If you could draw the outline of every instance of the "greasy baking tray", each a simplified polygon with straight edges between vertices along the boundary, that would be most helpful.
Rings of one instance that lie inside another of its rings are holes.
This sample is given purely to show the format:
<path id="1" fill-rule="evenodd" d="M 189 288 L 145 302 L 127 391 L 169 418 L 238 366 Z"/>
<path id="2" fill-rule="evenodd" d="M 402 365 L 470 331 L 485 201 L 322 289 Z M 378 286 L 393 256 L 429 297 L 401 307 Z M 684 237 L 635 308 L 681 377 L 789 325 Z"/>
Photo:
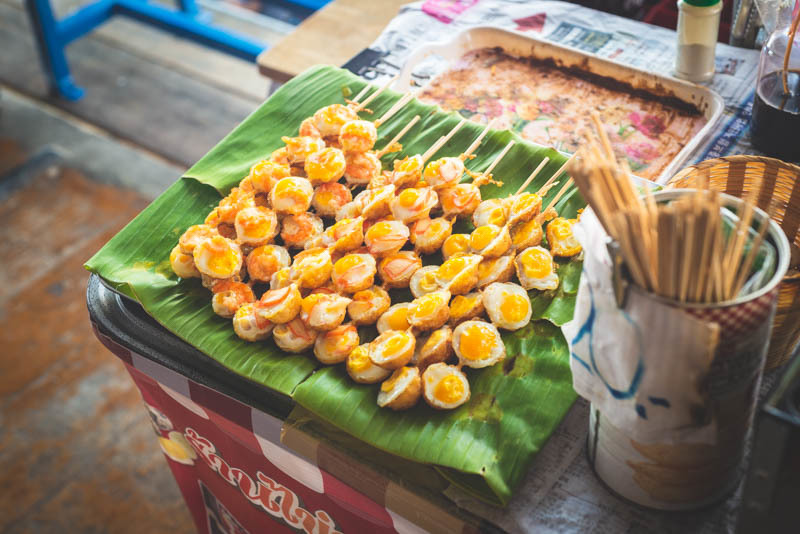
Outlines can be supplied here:
<path id="1" fill-rule="evenodd" d="M 492 27 L 475 27 L 462 32 L 447 42 L 425 44 L 413 52 L 402 69 L 394 88 L 400 91 L 416 90 L 421 86 L 425 86 L 444 73 L 468 52 L 484 48 L 501 48 L 505 54 L 518 58 L 530 59 L 552 63 L 557 67 L 591 73 L 595 77 L 608 78 L 626 83 L 634 91 L 643 91 L 660 99 L 675 99 L 694 106 L 703 116 L 706 122 L 694 136 L 686 139 L 683 147 L 652 180 L 663 184 L 680 169 L 690 154 L 708 137 L 718 121 L 724 108 L 724 102 L 720 95 L 705 87 L 667 76 L 641 70 L 601 58 L 595 55 L 514 32 Z"/>

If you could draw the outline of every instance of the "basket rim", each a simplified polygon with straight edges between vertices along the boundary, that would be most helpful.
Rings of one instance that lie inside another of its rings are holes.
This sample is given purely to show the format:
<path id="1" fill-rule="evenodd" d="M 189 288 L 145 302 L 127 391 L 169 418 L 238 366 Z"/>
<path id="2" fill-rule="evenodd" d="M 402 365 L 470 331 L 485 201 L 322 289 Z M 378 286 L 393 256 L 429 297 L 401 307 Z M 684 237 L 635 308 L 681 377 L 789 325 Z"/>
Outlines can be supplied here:
<path id="1" fill-rule="evenodd" d="M 800 179 L 800 166 L 775 158 L 764 156 L 740 154 L 742 155 L 733 155 L 705 160 L 686 167 L 669 179 L 665 185 L 669 186 L 678 181 L 683 179 L 694 172 L 726 163 L 753 162 L 757 162 L 784 168 L 798 175 L 798 179 Z"/>

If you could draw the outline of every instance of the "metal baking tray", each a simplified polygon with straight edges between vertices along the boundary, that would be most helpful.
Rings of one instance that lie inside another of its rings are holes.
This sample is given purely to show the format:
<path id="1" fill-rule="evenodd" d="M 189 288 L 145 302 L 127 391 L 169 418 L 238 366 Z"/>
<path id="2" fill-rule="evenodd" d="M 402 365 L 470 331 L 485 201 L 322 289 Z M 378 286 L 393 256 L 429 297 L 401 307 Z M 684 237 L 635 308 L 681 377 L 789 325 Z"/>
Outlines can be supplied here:
<path id="1" fill-rule="evenodd" d="M 422 45 L 411 54 L 402 69 L 393 88 L 402 92 L 417 90 L 445 72 L 456 61 L 470 51 L 481 48 L 501 47 L 505 53 L 514 57 L 553 61 L 556 66 L 569 69 L 574 68 L 600 76 L 623 81 L 636 90 L 643 90 L 656 96 L 673 97 L 695 106 L 704 116 L 706 123 L 696 135 L 686 141 L 685 146 L 664 168 L 655 180 L 658 184 L 663 184 L 678 171 L 693 151 L 707 139 L 719 120 L 724 109 L 724 101 L 719 94 L 706 87 L 675 78 L 638 69 L 569 47 L 549 42 L 515 32 L 488 26 L 480 26 L 463 31 L 449 41 Z"/>

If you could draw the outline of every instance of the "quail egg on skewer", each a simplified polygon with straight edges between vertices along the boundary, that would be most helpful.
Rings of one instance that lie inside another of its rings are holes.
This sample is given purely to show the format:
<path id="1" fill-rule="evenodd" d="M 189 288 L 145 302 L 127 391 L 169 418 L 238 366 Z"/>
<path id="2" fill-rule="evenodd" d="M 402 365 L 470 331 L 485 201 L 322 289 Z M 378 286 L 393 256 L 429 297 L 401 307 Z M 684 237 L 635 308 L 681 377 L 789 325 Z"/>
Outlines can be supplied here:
<path id="1" fill-rule="evenodd" d="M 446 238 L 442 246 L 441 251 L 445 261 L 458 256 L 468 254 L 470 251 L 470 238 L 469 234 L 453 234 Z"/>
<path id="2" fill-rule="evenodd" d="M 481 201 L 481 195 L 479 187 L 473 183 L 459 183 L 457 185 L 439 190 L 439 200 L 445 217 L 467 217 L 472 215 L 477 208 Z"/>
<path id="3" fill-rule="evenodd" d="M 516 284 L 508 282 L 504 283 L 491 283 L 483 292 L 482 297 L 485 308 L 493 324 L 500 328 L 508 330 L 517 330 L 527 325 L 530 321 L 532 313 L 532 306 L 527 293 L 524 288 Z"/>
<path id="4" fill-rule="evenodd" d="M 321 332 L 316 338 L 314 346 L 314 353 L 317 359 L 322 363 L 327 365 L 331 365 L 343 362 L 353 350 L 357 348 L 360 342 L 357 328 L 353 325 L 341 325 L 331 330 L 325 332 Z"/>
<path id="5" fill-rule="evenodd" d="M 357 249 L 363 244 L 364 240 L 363 220 L 360 216 L 354 219 L 341 219 L 325 230 L 321 236 L 320 242 L 322 246 L 328 247 L 332 252 L 345 253 Z M 313 243 L 314 239 L 308 243 Z"/>
<path id="6" fill-rule="evenodd" d="M 515 261 L 517 276 L 522 286 L 526 289 L 553 290 L 557 288 L 559 284 L 559 278 L 555 271 L 555 264 L 552 256 L 548 250 L 540 246 L 536 246 L 527 248 L 518 254 Z"/>
<path id="7" fill-rule="evenodd" d="M 472 217 L 473 224 L 476 228 L 482 226 L 490 224 L 497 226 L 505 226 L 508 218 L 508 205 L 505 199 L 495 198 L 483 200 L 474 211 Z"/>
<path id="8" fill-rule="evenodd" d="M 422 179 L 431 187 L 437 190 L 447 187 L 450 187 L 458 183 L 466 170 L 463 159 L 459 157 L 445 157 L 429 162 L 426 166 L 422 175 Z"/>
<path id="9" fill-rule="evenodd" d="M 520 223 L 529 221 L 538 215 L 541 210 L 542 203 L 542 199 L 537 193 L 523 192 L 506 199 L 509 209 L 508 225 L 512 227 Z"/>
<path id="10" fill-rule="evenodd" d="M 324 228 L 323 221 L 316 215 L 309 212 L 304 212 L 298 214 L 285 216 L 282 220 L 282 225 L 280 234 L 285 246 L 289 248 L 304 248 L 305 243 L 319 235 L 323 232 Z"/>
<path id="11" fill-rule="evenodd" d="M 397 221 L 381 221 L 371 225 L 364 235 L 364 241 L 367 246 L 370 253 L 376 257 L 388 256 L 397 252 L 404 246 L 409 237 L 410 233 L 408 227 L 401 222 Z"/>
<path id="12" fill-rule="evenodd" d="M 235 187 L 231 191 L 227 196 L 220 200 L 217 206 L 209 214 L 205 220 L 205 224 L 216 228 L 219 232 L 223 231 L 222 225 L 234 225 L 236 216 L 239 211 L 245 208 L 256 206 L 254 192 Z"/>
<path id="13" fill-rule="evenodd" d="M 378 218 L 391 213 L 391 203 L 395 197 L 396 187 L 392 184 L 372 189 L 368 189 L 358 195 L 363 195 L 362 206 L 362 211 L 361 215 L 366 219 Z"/>
<path id="14" fill-rule="evenodd" d="M 449 303 L 451 295 L 449 291 L 436 291 L 420 297 L 411 302 L 408 310 L 407 321 L 413 327 L 419 330 L 433 330 L 442 326 L 446 323 L 450 316 L 449 307 Z"/>
<path id="15" fill-rule="evenodd" d="M 385 287 L 392 288 L 397 288 L 408 287 L 412 276 L 422 265 L 421 259 L 414 251 L 400 251 L 383 257 L 378 266 L 378 273 L 382 280 Z"/>
<path id="16" fill-rule="evenodd" d="M 271 242 L 278 233 L 279 227 L 277 216 L 273 211 L 265 207 L 250 207 L 240 210 L 237 214 L 235 220 L 235 225 L 237 240 L 239 244 L 255 247 L 265 245 Z"/>
<path id="17" fill-rule="evenodd" d="M 390 330 L 382 333 L 371 342 L 369 346 L 369 356 L 371 361 L 376 365 L 391 370 L 399 368 L 407 364 L 413 358 L 416 342 L 415 336 L 409 331 L 402 331 Z"/>
<path id="18" fill-rule="evenodd" d="M 201 274 L 194 265 L 194 260 L 192 254 L 188 254 L 182 251 L 180 245 L 176 245 L 172 250 L 170 254 L 170 264 L 174 273 L 181 278 L 190 278 L 195 277 L 200 278 Z"/>
<path id="19" fill-rule="evenodd" d="M 215 228 L 205 224 L 191 226 L 183 233 L 179 239 L 179 243 L 180 251 L 191 256 L 195 247 L 200 243 L 219 234 Z"/>
<path id="20" fill-rule="evenodd" d="M 258 193 L 263 193 L 268 194 L 279 180 L 291 176 L 291 170 L 289 166 L 269 160 L 261 160 L 252 166 L 248 177 L 254 189 Z"/>
<path id="21" fill-rule="evenodd" d="M 268 160 L 278 164 L 289 166 L 290 165 L 289 152 L 287 147 L 283 146 L 273 151 Z"/>
<path id="22" fill-rule="evenodd" d="M 246 341 L 254 342 L 267 339 L 273 331 L 275 325 L 268 320 L 258 318 L 255 312 L 254 304 L 248 303 L 239 307 L 235 313 L 232 321 L 234 330 L 237 336 Z"/>
<path id="23" fill-rule="evenodd" d="M 415 221 L 410 229 L 409 241 L 415 246 L 415 251 L 419 254 L 431 254 L 441 249 L 446 239 L 450 237 L 452 232 L 452 225 L 450 221 L 442 217 L 432 219 L 426 218 Z"/>
<path id="24" fill-rule="evenodd" d="M 372 286 L 372 287 L 356 292 L 347 308 L 347 312 L 354 325 L 362 325 L 375 324 L 382 315 L 388 310 L 391 305 L 390 297 L 386 290 L 378 286 Z"/>
<path id="25" fill-rule="evenodd" d="M 348 122 L 358 120 L 358 116 L 355 110 L 348 106 L 340 104 L 332 104 L 317 111 L 313 116 L 314 125 L 322 137 L 339 136 L 342 127 Z"/>
<path id="26" fill-rule="evenodd" d="M 375 124 L 371 121 L 359 120 L 354 120 L 346 123 L 342 126 L 339 135 L 339 141 L 344 151 L 354 153 L 363 153 L 372 150 L 377 140 L 377 129 Z"/>
<path id="27" fill-rule="evenodd" d="M 495 326 L 484 321 L 470 320 L 459 324 L 455 329 L 453 335 L 453 347 L 457 356 L 463 365 L 474 368 L 481 368 L 493 365 L 505 358 L 505 347 L 499 332 Z"/>
<path id="28" fill-rule="evenodd" d="M 419 369 L 423 371 L 430 365 L 437 363 L 446 361 L 453 353 L 452 340 L 453 334 L 452 329 L 448 326 L 445 326 L 433 331 L 422 344 L 418 341 L 416 360 L 415 364 Z"/>
<path id="29" fill-rule="evenodd" d="M 316 187 L 312 201 L 312 205 L 317 214 L 321 217 L 335 217 L 338 212 L 348 203 L 352 201 L 352 195 L 349 188 L 342 184 L 337 182 L 327 182 Z"/>
<path id="30" fill-rule="evenodd" d="M 349 304 L 351 299 L 332 293 L 321 293 L 317 292 L 309 295 L 302 300 L 300 312 L 300 317 L 306 325 L 311 328 L 328 331 L 338 327 L 343 321 Z"/>
<path id="31" fill-rule="evenodd" d="M 321 138 L 322 136 L 316 125 L 313 117 L 308 117 L 301 122 L 299 129 L 299 136 L 304 137 L 314 137 Z"/>
<path id="32" fill-rule="evenodd" d="M 472 292 L 465 295 L 458 295 L 453 298 L 450 304 L 450 325 L 454 327 L 465 321 L 475 319 L 481 316 L 485 311 L 481 292 Z"/>
<path id="33" fill-rule="evenodd" d="M 344 176 L 346 183 L 350 186 L 366 186 L 373 179 L 381 175 L 382 167 L 381 161 L 375 153 L 371 152 L 351 153 L 346 153 L 346 167 Z"/>
<path id="34" fill-rule="evenodd" d="M 290 215 L 302 213 L 308 211 L 313 197 L 314 191 L 313 187 L 307 179 L 295 176 L 291 176 L 280 180 L 276 183 L 270 193 L 270 204 L 275 212 L 282 215 Z"/>
<path id="35" fill-rule="evenodd" d="M 369 359 L 369 344 L 362 344 L 357 347 L 347 356 L 346 363 L 346 369 L 349 375 L 355 382 L 365 384 L 373 384 L 384 380 L 393 372 L 376 365 Z"/>
<path id="36" fill-rule="evenodd" d="M 426 368 L 422 375 L 423 397 L 430 406 L 437 409 L 454 409 L 466 403 L 470 397 L 470 387 L 466 376 L 459 367 L 442 363 L 435 363 Z"/>
<path id="37" fill-rule="evenodd" d="M 526 248 L 540 245 L 542 241 L 543 231 L 541 224 L 536 216 L 529 221 L 520 223 L 515 226 L 511 229 L 511 234 L 512 246 L 517 250 L 522 250 Z"/>
<path id="38" fill-rule="evenodd" d="M 330 278 L 333 266 L 330 250 L 321 248 L 316 248 L 303 251 L 295 255 L 290 274 L 292 280 L 296 282 L 300 288 L 313 289 L 323 286 Z"/>
<path id="39" fill-rule="evenodd" d="M 401 191 L 391 202 L 391 212 L 394 219 L 401 222 L 408 224 L 421 219 L 427 218 L 431 211 L 439 201 L 436 192 L 431 188 L 426 187 L 420 188 L 411 187 Z"/>
<path id="40" fill-rule="evenodd" d="M 368 254 L 347 254 L 335 262 L 333 268 L 331 277 L 335 288 L 339 293 L 354 293 L 368 288 L 373 285 L 375 275 L 377 271 L 374 257 Z"/>
<path id="41" fill-rule="evenodd" d="M 278 289 L 286 287 L 293 283 L 291 267 L 283 267 L 278 270 L 274 273 L 270 279 L 270 289 Z"/>
<path id="42" fill-rule="evenodd" d="M 252 289 L 245 283 L 228 280 L 221 280 L 214 283 L 211 289 L 213 294 L 212 299 L 212 309 L 218 315 L 225 318 L 232 318 L 240 307 L 245 304 L 253 303 L 255 299 Z"/>
<path id="43" fill-rule="evenodd" d="M 511 237 L 507 226 L 484 225 L 477 228 L 470 234 L 470 249 L 474 254 L 478 254 L 486 258 L 495 258 L 503 255 L 511 248 Z"/>
<path id="44" fill-rule="evenodd" d="M 296 284 L 292 284 L 281 289 L 267 290 L 261 297 L 255 306 L 257 315 L 274 323 L 279 324 L 287 323 L 295 318 L 298 314 L 300 310 L 302 299 L 300 292 Z"/>
<path id="45" fill-rule="evenodd" d="M 233 241 L 221 236 L 217 235 L 196 245 L 193 251 L 194 264 L 201 274 L 212 279 L 221 279 L 238 278 L 242 269 L 243 257 L 240 247 Z"/>
<path id="46" fill-rule="evenodd" d="M 409 329 L 410 325 L 408 321 L 408 311 L 411 304 L 407 302 L 395 304 L 388 308 L 379 318 L 376 325 L 378 332 L 382 334 L 390 330 L 404 331 Z"/>
<path id="47" fill-rule="evenodd" d="M 566 257 L 571 257 L 581 253 L 582 247 L 573 233 L 573 225 L 577 220 L 558 217 L 548 223 L 546 231 L 547 239 L 550 250 L 553 256 Z"/>
<path id="48" fill-rule="evenodd" d="M 410 186 L 420 181 L 422 174 L 424 162 L 422 156 L 418 154 L 394 161 L 393 170 L 389 179 L 391 184 L 398 188 Z"/>
<path id="49" fill-rule="evenodd" d="M 393 372 L 391 376 L 381 384 L 381 388 L 377 400 L 377 404 L 381 407 L 387 407 L 396 411 L 408 409 L 414 406 L 418 401 L 421 395 L 421 382 L 419 370 L 415 367 L 401 367 Z"/>
<path id="50" fill-rule="evenodd" d="M 478 278 L 477 287 L 482 288 L 494 282 L 506 282 L 511 279 L 515 271 L 514 258 L 514 252 L 495 258 L 484 259 L 478 266 Z"/>
<path id="51" fill-rule="evenodd" d="M 251 280 L 268 283 L 270 282 L 273 275 L 279 270 L 290 265 L 291 258 L 286 248 L 278 245 L 271 244 L 255 248 L 247 255 L 246 262 L 247 271 Z"/>
<path id="52" fill-rule="evenodd" d="M 409 287 L 414 297 L 418 298 L 422 296 L 433 292 L 439 290 L 439 286 L 436 277 L 436 271 L 438 270 L 438 266 L 434 265 L 429 265 L 417 269 L 412 276 L 409 283 Z"/>
<path id="53" fill-rule="evenodd" d="M 298 317 L 287 323 L 276 325 L 272 333 L 273 339 L 278 347 L 282 350 L 287 352 L 296 353 L 304 352 L 313 346 L 318 335 L 317 331 L 309 327 Z"/>
<path id="54" fill-rule="evenodd" d="M 444 262 L 437 271 L 436 275 L 437 281 L 440 287 L 449 291 L 452 295 L 457 295 L 469 293 L 476 286 L 478 279 L 478 267 L 483 259 L 480 255 L 470 254 L 466 254 L 460 256 L 452 257 Z"/>
<path id="55" fill-rule="evenodd" d="M 344 154 L 340 149 L 328 147 L 308 155 L 304 163 L 304 170 L 309 181 L 314 185 L 322 184 L 339 180 L 344 174 L 346 166 L 346 160 Z"/>
<path id="56" fill-rule="evenodd" d="M 318 152 L 326 148 L 325 143 L 321 138 L 301 136 L 292 138 L 292 137 L 285 136 L 281 138 L 286 145 L 286 155 L 291 165 L 302 165 L 311 154 Z"/>

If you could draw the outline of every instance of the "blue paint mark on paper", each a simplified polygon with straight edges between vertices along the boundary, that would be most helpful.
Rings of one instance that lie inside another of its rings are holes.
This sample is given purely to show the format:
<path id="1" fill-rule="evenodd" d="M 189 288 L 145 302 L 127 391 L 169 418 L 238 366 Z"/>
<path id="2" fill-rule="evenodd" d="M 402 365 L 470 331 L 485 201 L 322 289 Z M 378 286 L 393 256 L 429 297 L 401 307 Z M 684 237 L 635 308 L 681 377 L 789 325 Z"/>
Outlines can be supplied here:
<path id="1" fill-rule="evenodd" d="M 647 416 L 645 407 L 641 404 L 636 404 L 635 408 L 637 413 L 641 418 L 646 419 L 647 419 Z"/>
<path id="2" fill-rule="evenodd" d="M 656 406 L 662 406 L 668 408 L 672 407 L 670 403 L 667 399 L 659 397 L 655 397 L 649 396 L 648 399 L 650 403 Z"/>

